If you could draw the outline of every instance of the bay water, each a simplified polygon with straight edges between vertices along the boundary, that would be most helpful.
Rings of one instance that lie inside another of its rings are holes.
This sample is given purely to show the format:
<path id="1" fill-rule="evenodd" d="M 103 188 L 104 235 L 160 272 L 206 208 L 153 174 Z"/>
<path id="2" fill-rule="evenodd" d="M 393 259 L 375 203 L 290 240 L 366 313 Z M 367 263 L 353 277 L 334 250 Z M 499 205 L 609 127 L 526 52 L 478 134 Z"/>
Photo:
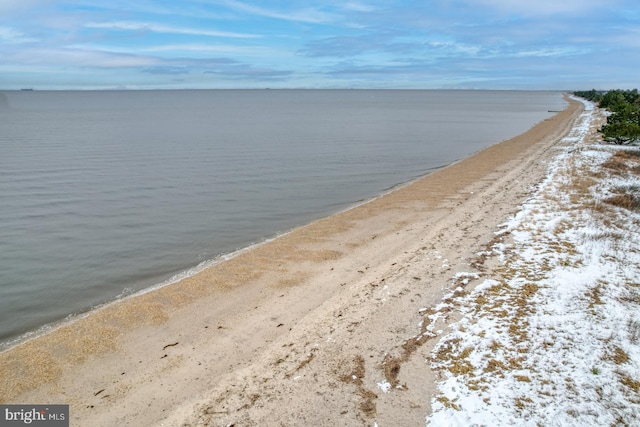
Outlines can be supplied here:
<path id="1" fill-rule="evenodd" d="M 165 283 L 202 264 L 354 205 L 526 130 L 567 105 L 558 92 L 379 90 L 192 90 L 180 91 L 0 91 L 0 340 L 5 346 L 51 324 L 139 290 Z"/>

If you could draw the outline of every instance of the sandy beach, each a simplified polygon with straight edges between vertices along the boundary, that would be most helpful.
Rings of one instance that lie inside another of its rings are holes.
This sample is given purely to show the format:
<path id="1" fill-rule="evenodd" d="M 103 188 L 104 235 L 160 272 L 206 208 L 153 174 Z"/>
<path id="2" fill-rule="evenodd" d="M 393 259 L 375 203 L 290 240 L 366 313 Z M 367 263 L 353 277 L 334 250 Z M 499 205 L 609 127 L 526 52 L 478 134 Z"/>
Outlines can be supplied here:
<path id="1" fill-rule="evenodd" d="M 309 224 L 176 283 L 114 303 L 0 354 L 0 403 L 70 404 L 71 426 L 284 425 L 424 425 L 435 390 L 435 374 L 426 361 L 437 340 L 419 333 L 425 316 L 459 280 L 467 280 L 479 267 L 478 253 L 493 241 L 497 227 L 515 212 L 545 175 L 547 163 L 553 158 L 584 105 L 572 100 L 567 109 L 533 127 L 530 131 L 494 146 L 352 209 Z M 453 274 L 462 271 L 471 273 L 467 278 Z"/>

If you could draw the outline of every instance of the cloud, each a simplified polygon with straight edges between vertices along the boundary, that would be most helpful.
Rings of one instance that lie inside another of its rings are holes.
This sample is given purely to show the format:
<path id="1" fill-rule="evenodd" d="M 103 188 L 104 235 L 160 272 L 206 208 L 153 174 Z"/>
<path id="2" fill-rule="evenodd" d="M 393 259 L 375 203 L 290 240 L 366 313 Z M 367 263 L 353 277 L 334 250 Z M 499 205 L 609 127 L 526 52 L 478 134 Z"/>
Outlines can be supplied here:
<path id="1" fill-rule="evenodd" d="M 29 37 L 25 34 L 12 28 L 0 26 L 0 43 L 7 44 L 18 44 L 31 42 L 36 41 L 36 39 Z"/>
<path id="2" fill-rule="evenodd" d="M 2 0 L 0 3 L 0 14 L 7 16 L 12 13 L 19 11 L 30 9 L 39 5 L 39 3 L 43 3 L 43 1 L 37 0 Z M 46 3 L 51 2 L 48 0 L 44 2 Z"/>
<path id="3" fill-rule="evenodd" d="M 623 48 L 640 49 L 640 27 L 636 27 L 632 28 L 620 28 L 615 32 L 611 34 L 604 36 L 609 40 L 610 44 L 616 48 Z"/>
<path id="4" fill-rule="evenodd" d="M 533 50 L 526 50 L 515 52 L 513 56 L 518 57 L 565 57 L 573 55 L 585 54 L 589 53 L 589 49 L 583 48 L 585 49 L 566 48 L 558 47 L 542 48 L 543 47 Z"/>
<path id="5" fill-rule="evenodd" d="M 587 13 L 589 11 L 594 9 L 615 7 L 616 0 L 539 0 L 533 1 L 511 0 L 474 0 L 467 1 L 468 7 L 476 9 L 480 6 L 485 6 L 502 13 L 516 14 L 526 16 L 545 16 L 557 14 L 566 14 L 570 13 L 575 14 Z"/>
<path id="6" fill-rule="evenodd" d="M 460 87 L 469 87 L 470 74 L 467 69 L 453 67 L 449 67 L 443 64 L 433 64 L 423 60 L 412 58 L 385 64 L 371 63 L 367 64 L 350 61 L 341 62 L 327 69 L 322 72 L 325 77 L 334 83 L 335 87 L 390 88 L 416 88 L 416 82 L 424 81 L 439 87 L 455 88 Z M 476 81 L 477 76 L 471 78 Z"/>
<path id="7" fill-rule="evenodd" d="M 145 68 L 140 71 L 151 74 L 160 75 L 175 75 L 188 74 L 192 71 L 185 67 L 179 66 L 161 65 L 163 66 L 154 66 Z"/>
<path id="8" fill-rule="evenodd" d="M 378 8 L 378 7 L 368 4 L 356 1 L 348 1 L 341 6 L 346 10 L 358 12 L 372 12 L 379 9 Z"/>
<path id="9" fill-rule="evenodd" d="M 418 50 L 423 46 L 423 41 L 407 39 L 397 33 L 384 30 L 367 34 L 352 36 L 342 36 L 328 37 L 314 40 L 307 43 L 299 52 L 301 55 L 309 57 L 347 57 L 363 55 L 368 52 L 383 52 L 399 54 L 404 54 Z"/>
<path id="10" fill-rule="evenodd" d="M 106 68 L 126 68 L 153 65 L 157 60 L 152 57 L 132 54 L 75 48 L 55 47 L 37 47 L 26 50 L 17 49 L 10 51 L 5 51 L 3 56 L 6 62 L 15 66 L 22 66 L 26 65 L 38 67 L 83 67 Z"/>
<path id="11" fill-rule="evenodd" d="M 179 52 L 186 53 L 188 52 L 200 54 L 204 53 L 209 54 L 237 55 L 247 57 L 265 57 L 269 58 L 291 56 L 290 52 L 284 49 L 275 48 L 268 46 L 255 45 L 251 46 L 228 44 L 189 43 L 180 43 L 176 44 L 157 45 L 139 49 L 140 51 L 151 52 Z"/>
<path id="12" fill-rule="evenodd" d="M 120 21 L 114 22 L 91 22 L 84 25 L 88 28 L 94 28 L 118 30 L 145 31 L 170 34 L 179 34 L 216 37 L 239 38 L 260 38 L 260 35 L 243 33 L 209 30 L 186 27 L 182 27 L 158 24 L 149 22 Z"/>
<path id="13" fill-rule="evenodd" d="M 204 58 L 200 59 L 188 58 L 156 58 L 156 65 L 141 69 L 142 72 L 157 75 L 177 75 L 194 74 L 198 73 L 203 74 L 215 75 L 232 80 L 240 80 L 250 78 L 253 80 L 276 80 L 292 75 L 291 71 L 276 70 L 264 67 L 257 67 L 228 58 Z"/>
<path id="14" fill-rule="evenodd" d="M 446 56 L 457 55 L 476 56 L 481 53 L 483 49 L 479 46 L 456 42 L 446 41 L 429 41 L 424 44 L 429 47 L 432 54 L 435 52 L 436 56 L 442 55 Z"/>
<path id="15" fill-rule="evenodd" d="M 281 12 L 249 4 L 234 0 L 225 0 L 223 3 L 227 6 L 235 10 L 268 18 L 306 23 L 313 23 L 317 24 L 328 23 L 335 21 L 336 17 L 334 14 L 323 12 L 313 8 L 307 8 L 298 10 L 291 12 Z"/>
<path id="16" fill-rule="evenodd" d="M 598 74 L 607 81 L 633 81 L 638 62 L 640 7 L 630 0 L 452 0 L 417 1 L 361 0 L 312 0 L 305 2 L 230 0 L 187 0 L 175 2 L 111 0 L 0 0 L 0 53 L 3 85 L 9 76 L 4 70 L 11 70 L 11 87 L 26 87 L 63 74 L 71 81 L 107 80 L 112 85 L 138 78 L 150 87 L 157 81 L 162 86 L 173 77 L 184 80 L 185 86 L 203 83 L 207 85 L 249 86 L 271 80 L 283 81 L 282 85 L 318 87 L 339 85 L 365 87 L 368 80 L 373 85 L 411 85 L 411 78 L 417 87 L 449 87 L 453 82 L 499 82 L 504 85 L 535 87 L 536 82 L 548 81 L 554 69 L 566 80 L 581 81 L 580 73 L 588 77 L 590 87 Z"/>
<path id="17" fill-rule="evenodd" d="M 154 58 L 154 65 L 143 69 L 141 71 L 152 74 L 165 74 L 169 75 L 184 74 L 188 74 L 194 72 L 206 72 L 210 70 L 215 70 L 226 67 L 238 65 L 240 62 L 227 58 L 204 58 L 200 59 L 192 58 Z"/>
<path id="18" fill-rule="evenodd" d="M 241 80 L 249 78 L 252 80 L 265 81 L 270 81 L 283 80 L 293 74 L 291 71 L 277 70 L 266 68 L 257 68 L 244 64 L 218 70 L 205 71 L 205 74 L 217 74 L 215 75 L 223 76 L 228 79 Z"/>
<path id="19" fill-rule="evenodd" d="M 82 0 L 82 5 L 93 10 L 100 10 L 102 14 L 106 13 L 116 16 L 122 16 L 122 11 L 126 10 L 128 16 L 170 16 L 174 18 L 180 16 L 204 19 L 231 19 L 233 14 L 220 11 L 221 12 L 211 10 L 211 8 L 199 1 L 185 0 L 181 1 L 165 2 L 154 0 L 139 0 L 135 1 L 127 0 L 112 0 L 108 1 L 100 0 Z"/>
<path id="20" fill-rule="evenodd" d="M 310 57 L 324 57 L 328 56 L 337 57 L 348 57 L 356 55 L 360 55 L 367 51 L 384 49 L 383 50 L 389 49 L 388 43 L 382 42 L 370 36 L 337 36 L 310 41 L 300 52 L 302 55 Z"/>

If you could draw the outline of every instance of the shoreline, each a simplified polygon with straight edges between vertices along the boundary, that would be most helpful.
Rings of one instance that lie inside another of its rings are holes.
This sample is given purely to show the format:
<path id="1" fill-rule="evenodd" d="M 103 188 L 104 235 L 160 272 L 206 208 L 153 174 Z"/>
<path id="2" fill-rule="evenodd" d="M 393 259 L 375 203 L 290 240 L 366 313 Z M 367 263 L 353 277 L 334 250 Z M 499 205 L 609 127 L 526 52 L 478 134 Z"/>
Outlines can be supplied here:
<path id="1" fill-rule="evenodd" d="M 269 243 L 301 228 L 312 224 L 317 221 L 329 218 L 360 207 L 425 178 L 432 174 L 465 160 L 492 146 L 491 145 L 449 163 L 432 167 L 406 181 L 394 184 L 371 197 L 358 200 L 340 210 L 302 225 L 295 226 L 288 230 L 250 243 L 230 252 L 222 253 L 211 259 L 204 260 L 198 264 L 180 271 L 163 281 L 142 289 L 127 292 L 126 288 L 118 295 L 104 302 L 91 306 L 84 310 L 72 313 L 59 320 L 44 324 L 38 328 L 0 342 L 0 354 L 9 351 L 18 346 L 51 333 L 60 328 L 71 325 L 75 322 L 91 315 L 95 312 L 115 304 L 150 293 L 192 277 L 209 268 L 215 267 L 221 263 L 225 262 L 243 253 Z M 499 143 L 510 140 L 510 138 Z"/>
<path id="2" fill-rule="evenodd" d="M 301 228 L 320 220 L 330 218 L 369 203 L 375 200 L 424 178 L 431 174 L 455 164 L 466 159 L 462 158 L 446 164 L 430 168 L 424 173 L 407 181 L 392 185 L 375 196 L 357 201 L 343 209 L 327 216 L 322 217 L 307 224 L 300 225 L 288 230 L 249 244 L 231 252 L 220 254 L 214 258 L 203 261 L 196 265 L 179 272 L 163 281 L 152 286 L 129 293 L 123 292 L 112 299 L 96 305 L 78 313 L 71 313 L 61 320 L 45 324 L 34 330 L 4 341 L 0 341 L 0 354 L 10 351 L 14 348 L 30 341 L 46 335 L 58 329 L 69 325 L 90 315 L 95 312 L 132 298 L 136 298 L 145 294 L 173 285 L 190 278 L 209 268 L 212 268 L 237 256 L 280 238 Z M 469 157 L 473 156 L 477 153 L 472 153 Z"/>
<path id="3" fill-rule="evenodd" d="M 45 398 L 72 405 L 72 418 L 76 423 L 91 418 L 95 425 L 110 425 L 116 418 L 137 426 L 144 419 L 150 426 L 171 414 L 176 420 L 189 415 L 196 400 L 234 382 L 233 378 L 269 363 L 268 359 L 293 340 L 294 344 L 286 347 L 298 356 L 295 372 L 299 372 L 321 358 L 311 343 L 286 338 L 302 334 L 313 335 L 320 328 L 339 329 L 326 319 L 327 314 L 356 294 L 376 293 L 387 285 L 372 290 L 370 284 L 386 277 L 396 277 L 387 270 L 402 264 L 407 270 L 406 253 L 414 254 L 426 244 L 412 230 L 429 230 L 439 223 L 450 221 L 458 208 L 486 190 L 488 185 L 510 170 L 504 166 L 537 147 L 546 156 L 561 134 L 566 133 L 580 106 L 572 100 L 566 110 L 540 123 L 524 134 L 489 147 L 473 155 L 399 186 L 387 193 L 331 216 L 298 228 L 253 247 L 182 280 L 142 294 L 116 301 L 73 322 L 0 353 L 0 369 L 2 373 L 1 402 L 41 401 Z M 414 299 L 418 302 L 432 304 L 441 298 L 442 290 L 437 288 Z M 372 369 L 369 361 L 351 358 L 345 365 Z M 474 231 L 475 246 L 492 234 L 488 227 L 486 231 Z M 447 279 L 442 260 L 439 269 L 433 273 L 435 281 Z M 235 393 L 227 402 L 242 402 L 252 394 Z M 160 394 L 153 380 L 169 384 L 170 392 Z M 350 384 L 344 386 L 365 394 L 365 384 Z M 367 411 L 354 412 L 355 419 L 367 418 Z M 277 365 L 283 367 L 295 358 L 290 356 Z M 353 308 L 354 322 L 364 322 Z M 458 224 L 472 213 L 464 210 Z M 365 310 L 375 310 L 379 301 L 373 303 Z M 84 378 L 84 384 L 77 384 L 73 378 Z M 149 403 L 149 407 L 140 409 L 141 402 Z M 351 318 L 345 313 L 338 317 Z"/>
<path id="4" fill-rule="evenodd" d="M 292 156 L 316 153 L 323 159 L 321 167 L 310 159 L 311 172 L 295 165 L 281 170 L 267 165 L 272 159 L 289 158 L 288 154 L 277 155 L 279 145 L 272 150 L 264 171 L 266 178 L 241 188 L 231 182 L 245 172 L 234 172 L 228 177 L 225 167 L 213 159 L 205 168 L 188 172 L 202 187 L 190 187 L 178 172 L 168 173 L 167 179 L 177 179 L 182 202 L 171 202 L 159 183 L 145 196 L 145 183 L 135 180 L 146 173 L 132 172 L 131 190 L 110 197 L 111 185 L 95 184 L 104 190 L 60 208 L 43 204 L 42 209 L 61 218 L 61 224 L 53 229 L 46 222 L 30 224 L 29 215 L 20 208 L 20 200 L 29 201 L 30 191 L 19 184 L 7 187 L 8 194 L 23 194 L 7 212 L 11 228 L 25 229 L 20 235 L 8 235 L 4 245 L 17 245 L 21 248 L 7 266 L 8 293 L 17 303 L 4 302 L 0 350 L 24 340 L 26 334 L 39 335 L 73 315 L 77 317 L 103 305 L 144 289 L 160 287 L 171 278 L 221 254 L 225 255 L 297 227 L 353 206 L 430 172 L 431 166 L 441 166 L 472 154 L 486 144 L 491 144 L 525 131 L 532 125 L 548 117 L 547 106 L 565 105 L 559 92 L 510 94 L 502 91 L 486 95 L 466 93 L 449 96 L 467 106 L 464 111 L 483 113 L 476 105 L 495 105 L 494 101 L 522 102 L 496 116 L 477 122 L 483 132 L 473 132 L 474 113 L 461 122 L 464 132 L 451 132 L 447 126 L 435 126 L 417 116 L 399 130 L 410 133 L 394 142 L 392 134 L 382 139 L 375 134 L 386 135 L 393 130 L 382 119 L 370 141 L 340 149 L 341 139 L 367 136 L 363 129 L 346 127 L 344 136 L 339 125 L 329 134 L 301 131 L 311 142 L 316 136 L 331 145 L 301 143 Z M 419 111 L 438 113 L 431 105 L 447 92 L 435 97 L 416 91 L 411 94 L 386 94 L 374 91 L 371 95 L 315 95 L 308 101 L 297 96 L 293 97 L 310 107 L 323 100 L 344 99 L 351 105 L 370 102 L 391 121 L 407 107 L 388 109 L 392 101 L 408 100 Z M 91 206 L 104 201 L 111 211 L 107 219 L 89 212 L 88 218 L 80 218 Z M 167 95 L 159 99 L 205 101 L 216 98 L 201 94 L 187 98 Z M 35 98 L 28 102 L 16 102 L 16 113 L 36 107 L 38 102 Z M 70 153 L 54 162 L 64 173 L 64 163 L 75 155 Z M 124 175 L 138 169 L 128 160 L 122 162 Z M 462 144 L 445 144 L 445 150 L 435 147 L 448 136 Z M 417 157 L 391 147 L 407 144 Z M 214 174 L 223 184 L 211 186 L 207 173 Z M 121 103 L 128 98 L 116 97 L 99 103 L 107 107 L 112 101 Z M 90 103 L 96 95 L 78 97 L 77 104 Z M 40 298 L 32 299 L 19 289 L 32 289 Z M 54 182 L 50 180 L 42 195 L 55 190 Z M 105 172 L 114 167 L 99 161 L 98 167 Z M 47 98 L 41 107 L 47 109 L 56 98 Z M 39 238 L 34 230 L 41 230 L 53 233 Z M 203 167 L 202 155 L 192 163 Z M 75 220 L 86 221 L 86 226 L 78 228 Z M 250 100 L 255 99 L 230 96 L 229 100 Z M 342 188 L 353 177 L 354 186 Z M 97 230 L 90 233 L 81 232 L 85 227 Z M 102 147 L 109 146 L 105 138 L 100 138 Z M 212 141 L 218 141 L 217 132 L 212 131 Z M 292 177 L 299 170 L 302 181 Z M 357 152 L 369 159 L 358 160 Z M 196 145 L 184 153 L 198 151 Z M 390 144 L 376 143 L 391 138 Z M 138 225 L 130 232 L 130 222 Z M 340 123 L 353 120 L 336 118 Z M 70 246 L 65 238 L 73 239 Z"/>

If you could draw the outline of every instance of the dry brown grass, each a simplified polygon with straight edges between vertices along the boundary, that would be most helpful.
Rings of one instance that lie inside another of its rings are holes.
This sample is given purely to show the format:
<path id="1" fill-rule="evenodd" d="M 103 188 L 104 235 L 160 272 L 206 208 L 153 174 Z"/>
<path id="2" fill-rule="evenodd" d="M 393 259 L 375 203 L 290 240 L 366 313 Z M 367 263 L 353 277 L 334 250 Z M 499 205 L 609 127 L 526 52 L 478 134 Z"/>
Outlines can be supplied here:
<path id="1" fill-rule="evenodd" d="M 519 397 L 514 400 L 514 401 L 516 408 L 517 408 L 522 411 L 522 410 L 526 409 L 526 407 L 531 405 L 533 404 L 533 400 L 527 397 Z"/>
<path id="2" fill-rule="evenodd" d="M 460 339 L 455 338 L 444 342 L 443 345 L 439 346 L 437 353 L 431 357 L 436 361 L 446 364 L 445 370 L 446 369 L 455 375 L 472 375 L 474 368 L 472 364 L 467 360 L 468 356 L 472 353 L 473 349 L 472 347 L 467 347 L 461 350 L 459 349 Z"/>
<path id="3" fill-rule="evenodd" d="M 605 203 L 625 209 L 633 211 L 640 211 L 640 195 L 632 192 L 626 192 L 624 193 L 615 195 L 604 200 Z"/>
<path id="4" fill-rule="evenodd" d="M 633 319 L 629 319 L 627 323 L 627 327 L 626 330 L 628 331 L 629 337 L 630 342 L 634 344 L 638 343 L 640 340 L 640 321 Z"/>
<path id="5" fill-rule="evenodd" d="M 589 292 L 585 293 L 585 296 L 589 298 L 589 306 L 588 304 L 589 309 L 593 309 L 595 305 L 603 305 L 604 303 L 601 299 L 601 287 L 599 286 L 594 286 Z"/>
<path id="6" fill-rule="evenodd" d="M 452 402 L 447 398 L 443 396 L 440 396 L 436 398 L 436 400 L 442 403 L 446 408 L 450 408 L 455 410 L 458 411 L 460 410 L 459 406 Z"/>
<path id="7" fill-rule="evenodd" d="M 606 170 L 615 175 L 638 174 L 640 173 L 640 150 L 620 150 L 615 153 L 606 161 L 602 165 Z"/>
<path id="8" fill-rule="evenodd" d="M 507 366 L 502 362 L 498 360 L 494 359 L 490 359 L 487 364 L 488 365 L 484 368 L 485 372 L 496 372 L 499 374 L 506 370 Z"/>
<path id="9" fill-rule="evenodd" d="M 620 382 L 632 390 L 636 393 L 640 392 L 640 381 L 635 380 L 625 373 L 617 372 L 620 378 Z"/>
<path id="10" fill-rule="evenodd" d="M 630 185 L 628 186 L 618 187 L 613 189 L 614 195 L 605 199 L 602 203 L 595 201 L 591 202 L 589 207 L 596 212 L 606 214 L 609 206 L 613 206 L 633 211 L 640 211 L 640 186 L 636 185 Z M 613 175 L 622 176 L 635 175 L 640 174 L 640 150 L 618 150 L 607 160 L 602 165 L 603 170 Z M 592 176 L 595 173 L 591 172 Z"/>
<path id="11" fill-rule="evenodd" d="M 575 229 L 577 223 L 571 218 L 556 223 L 552 238 L 538 232 L 536 224 L 522 224 L 523 230 L 532 233 L 534 240 L 540 238 L 541 247 L 549 257 L 533 261 L 519 258 L 519 254 L 511 251 L 508 247 L 499 250 L 504 258 L 500 266 L 494 266 L 489 263 L 494 255 L 494 245 L 503 242 L 502 235 L 485 248 L 472 263 L 473 267 L 496 280 L 496 284 L 469 298 L 463 303 L 472 305 L 472 319 L 486 316 L 497 321 L 503 337 L 511 344 L 492 342 L 486 350 L 481 348 L 483 363 L 480 370 L 471 364 L 473 350 L 459 338 L 446 340 L 440 343 L 432 357 L 438 369 L 462 378 L 469 389 L 480 393 L 488 388 L 489 378 L 510 376 L 521 383 L 537 382 L 539 377 L 535 370 L 528 366 L 527 354 L 531 331 L 529 320 L 541 280 L 559 263 L 566 267 L 577 267 L 583 264 L 575 244 L 563 240 L 562 236 L 565 231 Z M 614 176 L 627 177 L 631 174 L 640 172 L 640 150 L 621 150 L 613 154 L 598 171 L 578 160 L 569 163 L 553 189 L 542 193 L 542 197 L 547 198 L 549 208 L 565 210 L 577 220 L 587 213 L 608 228 L 619 230 L 615 223 L 616 207 L 636 211 L 640 211 L 640 186 L 625 186 L 607 190 L 611 196 L 605 200 L 594 200 L 594 194 Z M 589 309 L 594 311 L 606 301 L 606 282 L 600 282 L 585 293 Z M 603 357 L 603 361 L 617 365 L 622 369 L 630 360 L 630 356 L 621 347 L 611 346 Z M 624 232 L 604 231 L 584 239 L 603 240 L 614 245 L 626 237 Z M 640 380 L 618 372 L 620 380 L 631 392 L 639 393 L 640 389 Z M 633 342 L 640 342 L 640 322 L 630 318 L 628 331 Z M 528 396 L 514 398 L 515 407 L 521 411 L 530 410 L 533 402 Z M 566 377 L 564 387 L 571 395 L 579 394 L 578 388 L 572 378 Z M 444 397 L 439 397 L 439 401 L 447 407 L 457 409 L 455 403 Z M 539 390 L 540 394 L 556 395 L 556 386 Z M 625 298 L 640 303 L 640 293 L 631 292 Z M 511 286 L 513 279 L 526 280 L 525 285 Z M 597 376 L 601 371 L 594 366 L 592 373 Z"/>
<path id="12" fill-rule="evenodd" d="M 631 150 L 621 150 L 619 151 L 614 155 L 620 158 L 634 161 L 638 163 L 640 163 L 640 150 L 638 149 L 635 149 Z"/>
<path id="13" fill-rule="evenodd" d="M 602 164 L 602 167 L 606 168 L 609 172 L 621 175 L 626 173 L 629 169 L 626 162 L 620 160 L 614 155 L 609 159 Z"/>
<path id="14" fill-rule="evenodd" d="M 627 353 L 625 351 L 618 347 L 614 347 L 612 354 L 608 357 L 616 364 L 618 365 L 629 362 L 629 357 Z"/>

